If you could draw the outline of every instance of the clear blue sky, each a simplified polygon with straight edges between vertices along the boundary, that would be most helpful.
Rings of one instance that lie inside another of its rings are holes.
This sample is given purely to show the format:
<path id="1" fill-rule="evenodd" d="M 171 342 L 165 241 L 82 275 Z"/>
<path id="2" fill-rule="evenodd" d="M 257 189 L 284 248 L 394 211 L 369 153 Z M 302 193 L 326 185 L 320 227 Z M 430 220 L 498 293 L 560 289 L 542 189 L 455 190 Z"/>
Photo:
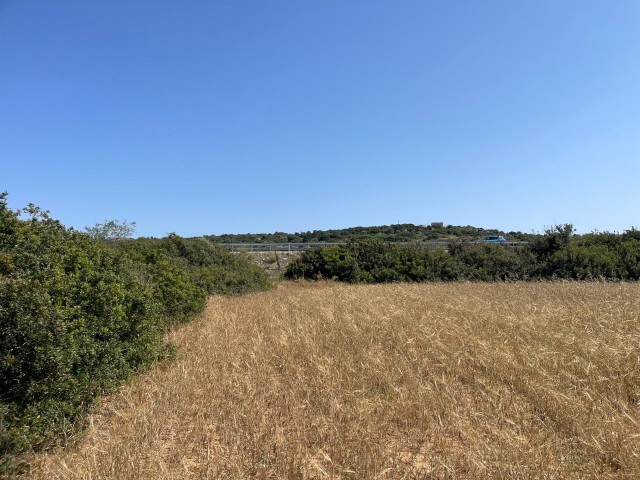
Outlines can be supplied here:
<path id="1" fill-rule="evenodd" d="M 162 236 L 171 231 L 187 236 L 216 233 L 295 231 L 386 224 L 443 222 L 531 232 L 555 223 L 572 222 L 582 234 L 593 229 L 620 231 L 640 223 L 640 1 L 621 1 L 289 0 L 171 0 L 0 0 L 0 190 L 9 190 L 9 205 L 16 209 L 33 201 L 65 224 L 79 229 L 111 218 L 138 222 L 138 236 Z"/>

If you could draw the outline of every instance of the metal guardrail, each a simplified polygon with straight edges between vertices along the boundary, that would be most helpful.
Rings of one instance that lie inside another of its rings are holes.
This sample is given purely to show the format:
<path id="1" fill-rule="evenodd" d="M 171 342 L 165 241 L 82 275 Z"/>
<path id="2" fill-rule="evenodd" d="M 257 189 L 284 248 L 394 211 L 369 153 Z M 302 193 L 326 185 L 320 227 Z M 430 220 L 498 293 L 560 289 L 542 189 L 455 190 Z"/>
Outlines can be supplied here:
<path id="1" fill-rule="evenodd" d="M 232 252 L 297 252 L 310 250 L 315 248 L 330 247 L 336 245 L 346 245 L 346 243 L 329 243 L 322 242 L 318 243 L 218 243 L 217 245 L 221 247 L 230 248 Z"/>
<path id="2" fill-rule="evenodd" d="M 230 248 L 231 252 L 298 252 L 305 251 L 317 248 L 329 247 L 339 245 L 347 245 L 347 242 L 331 242 L 297 243 L 288 243 L 219 243 L 216 245 L 227 248 Z M 434 241 L 432 242 L 392 242 L 392 244 L 399 245 L 415 244 L 429 248 L 447 248 L 451 242 L 445 241 Z M 521 246 L 528 242 L 504 242 L 499 244 L 514 247 Z M 463 243 L 470 244 L 497 244 L 499 243 L 476 241 Z"/>

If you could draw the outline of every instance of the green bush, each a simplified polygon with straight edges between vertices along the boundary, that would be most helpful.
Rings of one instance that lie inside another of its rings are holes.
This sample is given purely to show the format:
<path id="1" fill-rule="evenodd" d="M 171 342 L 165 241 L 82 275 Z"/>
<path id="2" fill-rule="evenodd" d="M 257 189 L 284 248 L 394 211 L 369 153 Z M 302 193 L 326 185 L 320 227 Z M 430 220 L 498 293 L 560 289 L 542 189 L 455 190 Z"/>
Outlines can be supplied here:
<path id="1" fill-rule="evenodd" d="M 357 264 L 356 259 L 352 252 L 342 246 L 332 246 L 332 247 L 310 250 L 303 255 L 292 262 L 288 268 L 286 274 L 290 278 L 310 278 L 308 279 L 328 278 L 343 281 L 352 281 L 357 275 Z"/>
<path id="2" fill-rule="evenodd" d="M 629 280 L 638 280 L 640 276 L 640 238 L 636 238 L 632 235 L 620 235 L 608 233 L 590 234 L 575 238 L 563 248 L 556 251 L 553 255 L 546 259 L 546 270 L 552 272 L 555 276 L 572 279 L 590 279 L 595 278 Z"/>
<path id="3" fill-rule="evenodd" d="M 580 236 L 575 235 L 571 224 L 557 226 L 526 245 L 514 248 L 505 245 L 482 243 L 450 242 L 447 249 L 430 249 L 419 243 L 396 244 L 375 240 L 367 240 L 352 242 L 346 245 L 308 251 L 290 265 L 285 275 L 289 279 L 306 278 L 316 279 L 325 278 L 357 283 L 390 282 L 407 281 L 411 282 L 461 279 L 487 281 L 524 280 L 559 278 L 580 280 L 598 278 L 616 280 L 638 280 L 640 276 L 640 236 L 634 228 L 622 234 L 596 233 Z"/>
<path id="4" fill-rule="evenodd" d="M 95 399 L 162 357 L 166 349 L 163 343 L 163 334 L 172 324 L 190 319 L 203 310 L 208 293 L 238 293 L 267 288 L 270 284 L 265 274 L 247 260 L 198 241 L 178 238 L 110 241 L 97 241 L 88 235 L 66 228 L 32 205 L 21 211 L 12 211 L 7 207 L 6 194 L 0 194 L 0 476 L 16 473 L 16 454 L 42 446 L 59 436 L 71 434 Z"/>
<path id="5" fill-rule="evenodd" d="M 157 359 L 162 349 L 160 311 L 151 287 L 137 278 L 129 259 L 91 240 L 85 235 L 66 229 L 58 222 L 32 206 L 22 212 L 29 215 L 28 220 L 21 220 L 18 213 L 8 209 L 4 195 L 0 204 L 0 246 L 3 270 L 0 280 L 0 437 L 0 451 L 4 460 L 11 453 L 38 446 L 62 432 L 90 405 L 96 396 L 118 384 L 134 372 Z"/>
<path id="6" fill-rule="evenodd" d="M 271 283 L 266 273 L 246 256 L 242 254 L 234 254 L 225 249 L 221 248 L 202 238 L 183 238 L 171 233 L 167 238 L 159 239 L 150 239 L 146 238 L 120 242 L 117 247 L 128 253 L 131 257 L 146 263 L 156 264 L 161 259 L 167 259 L 175 267 L 187 275 L 191 282 L 209 294 L 240 294 L 267 289 L 271 287 Z"/>
<path id="7" fill-rule="evenodd" d="M 460 270 L 460 277 L 471 280 L 491 281 L 498 280 L 524 280 L 532 278 L 534 273 L 535 258 L 528 249 L 518 248 L 510 248 L 503 245 L 486 243 L 482 244 L 469 244 L 458 243 L 449 245 L 449 254 L 454 258 Z"/>
<path id="8" fill-rule="evenodd" d="M 285 274 L 286 278 L 292 279 L 303 278 L 316 279 L 325 278 L 355 283 L 370 283 L 436 280 L 452 280 L 459 277 L 459 268 L 454 259 L 442 250 L 427 249 L 416 244 L 396 245 L 378 240 L 364 240 L 348 244 L 310 250 L 290 264 Z"/>

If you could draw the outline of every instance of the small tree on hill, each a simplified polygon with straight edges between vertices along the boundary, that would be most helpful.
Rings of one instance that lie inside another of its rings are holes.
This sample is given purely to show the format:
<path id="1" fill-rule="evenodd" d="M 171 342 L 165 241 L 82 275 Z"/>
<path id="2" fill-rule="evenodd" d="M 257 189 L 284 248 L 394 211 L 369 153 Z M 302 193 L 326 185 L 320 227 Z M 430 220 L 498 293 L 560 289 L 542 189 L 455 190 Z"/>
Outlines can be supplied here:
<path id="1" fill-rule="evenodd" d="M 136 222 L 127 222 L 126 220 L 121 222 L 116 220 L 105 220 L 105 223 L 98 223 L 92 227 L 85 227 L 85 233 L 95 240 L 108 241 L 113 241 L 124 240 L 132 237 L 135 232 Z"/>

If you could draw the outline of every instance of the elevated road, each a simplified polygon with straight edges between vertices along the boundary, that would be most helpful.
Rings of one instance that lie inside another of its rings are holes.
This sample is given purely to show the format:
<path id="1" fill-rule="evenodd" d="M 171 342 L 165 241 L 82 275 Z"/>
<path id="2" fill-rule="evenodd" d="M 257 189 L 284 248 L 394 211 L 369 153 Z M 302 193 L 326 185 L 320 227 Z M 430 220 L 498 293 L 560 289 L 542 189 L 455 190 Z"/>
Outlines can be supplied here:
<path id="1" fill-rule="evenodd" d="M 347 245 L 347 242 L 320 242 L 298 243 L 288 243 L 217 243 L 217 245 L 224 248 L 228 248 L 233 252 L 300 252 L 318 248 L 324 248 L 339 245 Z M 451 242 L 445 241 L 433 241 L 431 242 L 389 242 L 395 245 L 404 245 L 413 244 L 429 248 L 447 248 Z M 517 247 L 525 245 L 528 242 L 505 242 L 498 244 L 511 247 Z M 473 242 L 462 242 L 466 244 L 497 244 L 488 242 L 475 241 Z"/>

